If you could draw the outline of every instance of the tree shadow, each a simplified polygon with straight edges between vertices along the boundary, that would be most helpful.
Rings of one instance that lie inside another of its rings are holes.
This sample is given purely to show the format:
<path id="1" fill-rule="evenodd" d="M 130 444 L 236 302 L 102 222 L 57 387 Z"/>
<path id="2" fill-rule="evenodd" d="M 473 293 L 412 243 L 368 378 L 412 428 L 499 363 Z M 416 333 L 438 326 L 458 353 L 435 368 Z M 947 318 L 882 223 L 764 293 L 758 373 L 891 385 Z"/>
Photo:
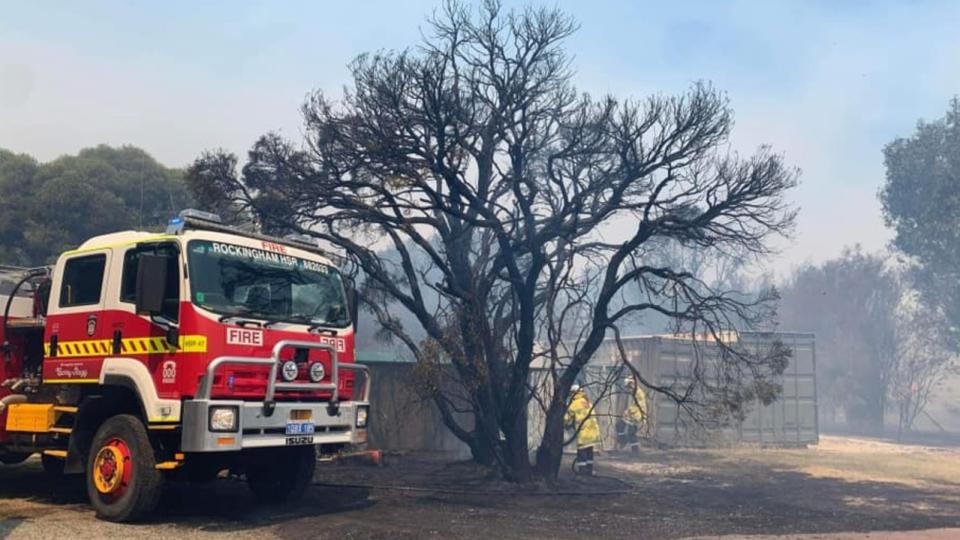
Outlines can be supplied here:
<path id="1" fill-rule="evenodd" d="M 292 504 L 270 504 L 257 501 L 244 482 L 236 479 L 222 479 L 202 484 L 179 482 L 171 482 L 166 485 L 159 508 L 154 517 L 144 525 L 167 523 L 203 530 L 236 531 L 279 524 L 303 518 L 360 511 L 374 506 L 376 502 L 369 498 L 369 490 L 364 488 L 311 486 L 302 500 Z"/>
<path id="2" fill-rule="evenodd" d="M 34 458 L 17 465 L 0 465 L 0 499 L 7 500 L 12 499 L 43 504 L 74 505 L 86 503 L 86 498 L 82 479 L 78 476 L 69 476 L 57 478 L 47 474 L 42 469 L 38 460 Z M 0 517 L 5 517 L 2 512 L 0 512 Z"/>

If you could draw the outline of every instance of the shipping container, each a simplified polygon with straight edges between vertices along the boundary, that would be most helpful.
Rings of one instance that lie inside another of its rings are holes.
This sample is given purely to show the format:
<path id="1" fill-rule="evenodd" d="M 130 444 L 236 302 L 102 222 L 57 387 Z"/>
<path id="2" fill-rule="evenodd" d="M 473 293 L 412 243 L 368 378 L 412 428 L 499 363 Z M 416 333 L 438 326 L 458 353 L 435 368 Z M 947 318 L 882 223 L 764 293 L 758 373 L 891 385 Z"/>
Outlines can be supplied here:
<path id="1" fill-rule="evenodd" d="M 647 437 L 652 441 L 671 446 L 719 446 L 742 443 L 783 446 L 803 446 L 817 443 L 819 439 L 815 369 L 815 342 L 813 334 L 776 332 L 730 334 L 723 337 L 730 346 L 751 355 L 767 355 L 778 342 L 791 352 L 784 375 L 770 382 L 781 385 L 782 390 L 777 399 L 765 406 L 757 399 L 745 401 L 742 415 L 714 414 L 719 408 L 716 394 L 702 390 L 704 385 L 691 385 L 695 377 L 705 382 L 707 387 L 718 387 L 721 374 L 718 370 L 723 349 L 710 340 L 671 336 L 645 336 L 620 338 L 626 357 L 650 386 L 667 389 L 688 399 L 683 405 L 667 394 L 648 388 L 646 392 L 649 417 Z M 617 344 L 607 339 L 584 371 L 581 381 L 595 406 L 594 412 L 601 426 L 603 450 L 609 450 L 615 447 L 616 425 L 630 398 L 622 383 L 631 372 L 624 368 Z M 547 395 L 549 372 L 541 368 L 533 371 L 532 382 L 540 396 L 531 402 L 528 412 L 532 446 L 542 431 L 543 413 L 539 404 Z"/>

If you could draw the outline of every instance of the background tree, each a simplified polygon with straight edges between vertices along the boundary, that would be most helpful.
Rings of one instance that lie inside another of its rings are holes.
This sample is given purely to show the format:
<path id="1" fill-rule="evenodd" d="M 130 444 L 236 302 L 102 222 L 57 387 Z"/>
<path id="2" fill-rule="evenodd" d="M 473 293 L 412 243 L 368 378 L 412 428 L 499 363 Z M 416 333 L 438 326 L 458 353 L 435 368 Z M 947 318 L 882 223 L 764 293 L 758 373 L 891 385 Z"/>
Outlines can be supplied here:
<path id="1" fill-rule="evenodd" d="M 843 412 L 849 429 L 870 433 L 881 433 L 889 385 L 895 366 L 896 313 L 901 294 L 900 281 L 888 267 L 889 257 L 862 253 L 859 246 L 845 251 L 840 258 L 828 261 L 821 265 L 801 268 L 783 288 L 780 315 L 781 327 L 793 330 L 814 332 L 817 340 L 817 377 L 819 404 L 826 424 L 837 423 L 837 412 Z"/>
<path id="2" fill-rule="evenodd" d="M 920 121 L 913 136 L 909 138 L 898 138 L 885 147 L 886 182 L 880 194 L 886 223 L 895 230 L 894 246 L 917 262 L 912 278 L 916 285 L 924 294 L 927 302 L 941 309 L 951 323 L 955 332 L 960 322 L 960 99 L 954 97 L 944 118 L 931 122 Z"/>
<path id="3" fill-rule="evenodd" d="M 157 229 L 181 209 L 189 205 L 190 198 L 179 171 L 162 166 L 143 150 L 129 146 L 117 148 L 102 145 L 82 150 L 75 156 L 65 156 L 41 165 L 29 157 L 0 150 L 0 254 L 8 264 L 35 265 L 48 263 L 61 252 L 75 247 L 91 236 L 128 229 Z"/>
<path id="4" fill-rule="evenodd" d="M 819 403 L 823 424 L 837 426 L 838 413 L 842 412 L 848 430 L 876 434 L 883 434 L 885 413 L 892 410 L 897 414 L 898 433 L 909 431 L 930 400 L 936 387 L 956 365 L 956 346 L 949 322 L 940 307 L 927 302 L 927 297 L 910 286 L 909 272 L 889 254 L 866 254 L 856 247 L 845 251 L 841 257 L 818 266 L 807 266 L 798 270 L 784 288 L 780 314 L 780 325 L 790 330 L 813 331 L 817 339 L 817 376 Z"/>
<path id="5" fill-rule="evenodd" d="M 896 320 L 897 361 L 891 377 L 888 393 L 897 413 L 897 434 L 899 439 L 912 430 L 918 418 L 925 410 L 940 385 L 948 375 L 957 373 L 958 364 L 955 337 L 944 314 L 938 307 L 924 303 L 924 296 L 912 290 L 906 290 L 901 300 Z"/>
<path id="6" fill-rule="evenodd" d="M 424 371 L 443 364 L 457 375 L 459 391 L 447 394 L 439 384 L 428 389 L 450 430 L 468 444 L 476 460 L 497 465 L 514 480 L 556 476 L 561 460 L 563 419 L 570 388 L 604 340 L 630 315 L 651 310 L 713 334 L 737 321 L 754 320 L 774 298 L 771 294 L 748 300 L 706 287 L 687 269 L 653 265 L 644 259 L 644 247 L 660 238 L 703 249 L 723 249 L 764 256 L 770 236 L 788 231 L 796 214 L 782 199 L 798 174 L 767 148 L 745 159 L 725 151 L 733 119 L 725 96 L 702 83 L 681 96 L 623 100 L 611 96 L 595 99 L 577 92 L 564 42 L 577 25 L 557 10 L 532 8 L 506 14 L 491 0 L 474 12 L 456 3 L 447 4 L 430 21 L 423 44 L 412 50 L 362 55 L 351 64 L 352 83 L 339 101 L 316 92 L 303 107 L 306 143 L 302 148 L 271 134 L 257 141 L 240 175 L 209 166 L 225 158 L 216 154 L 203 155 L 190 171 L 220 185 L 231 185 L 233 196 L 268 226 L 314 235 L 337 248 L 360 275 L 363 299 L 384 329 L 406 346 Z M 559 336 L 569 336 L 567 353 L 551 362 L 551 391 L 544 406 L 546 422 L 533 463 L 528 448 L 527 411 L 531 365 L 543 345 L 539 339 L 551 324 Z M 784 366 L 731 354 L 731 364 L 761 380 Z M 415 341 L 393 313 L 407 310 L 428 337 Z M 469 411 L 473 424 L 457 423 L 455 411 Z"/>
<path id="7" fill-rule="evenodd" d="M 257 222 L 256 215 L 246 211 L 233 200 L 232 193 L 235 188 L 232 184 L 223 180 L 234 176 L 238 166 L 237 156 L 220 151 L 206 152 L 185 170 L 184 179 L 188 189 L 194 200 L 197 207 L 219 215 L 224 222 L 238 227 L 263 227 Z M 276 211 L 276 206 L 270 208 Z"/>
<path id="8" fill-rule="evenodd" d="M 39 165 L 32 157 L 22 154 L 16 154 L 0 148 L 0 260 L 7 264 L 28 264 L 24 238 L 25 223 L 29 217 L 26 211 L 33 185 L 32 181 Z"/>

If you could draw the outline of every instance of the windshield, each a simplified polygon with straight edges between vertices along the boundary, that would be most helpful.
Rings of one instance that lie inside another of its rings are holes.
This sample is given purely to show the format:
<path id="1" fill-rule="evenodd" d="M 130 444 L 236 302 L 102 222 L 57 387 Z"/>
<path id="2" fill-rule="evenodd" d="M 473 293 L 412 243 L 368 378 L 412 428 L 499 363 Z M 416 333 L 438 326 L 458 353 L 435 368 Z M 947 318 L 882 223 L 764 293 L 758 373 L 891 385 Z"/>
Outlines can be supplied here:
<path id="1" fill-rule="evenodd" d="M 289 322 L 316 325 L 343 327 L 350 323 L 341 276 L 337 270 L 319 262 L 270 251 L 219 242 L 196 240 L 188 244 L 188 261 L 193 303 L 203 308 L 227 316 L 250 317 L 277 322 Z"/>

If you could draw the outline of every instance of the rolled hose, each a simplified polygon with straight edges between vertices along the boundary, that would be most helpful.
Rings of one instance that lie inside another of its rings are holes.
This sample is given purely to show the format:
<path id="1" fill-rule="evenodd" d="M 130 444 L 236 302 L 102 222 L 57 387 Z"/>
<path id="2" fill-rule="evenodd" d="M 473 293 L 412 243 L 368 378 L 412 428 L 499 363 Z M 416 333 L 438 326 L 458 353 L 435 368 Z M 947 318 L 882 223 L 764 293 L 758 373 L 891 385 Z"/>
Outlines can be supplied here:
<path id="1" fill-rule="evenodd" d="M 7 407 L 12 404 L 19 403 L 23 403 L 27 401 L 27 396 L 22 394 L 11 394 L 0 399 L 0 416 L 4 413 Z"/>

